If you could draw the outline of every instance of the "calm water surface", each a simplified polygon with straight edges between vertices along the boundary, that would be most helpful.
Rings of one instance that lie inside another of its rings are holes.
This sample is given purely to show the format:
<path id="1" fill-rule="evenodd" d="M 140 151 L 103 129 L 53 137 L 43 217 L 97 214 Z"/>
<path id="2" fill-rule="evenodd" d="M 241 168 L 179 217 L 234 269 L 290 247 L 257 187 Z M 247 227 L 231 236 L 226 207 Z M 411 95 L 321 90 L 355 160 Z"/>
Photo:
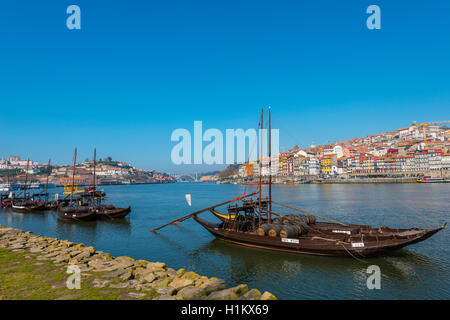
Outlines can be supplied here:
<path id="1" fill-rule="evenodd" d="M 102 221 L 79 223 L 57 221 L 57 213 L 27 214 L 0 211 L 0 224 L 44 235 L 86 244 L 116 256 L 125 255 L 138 259 L 166 262 L 169 267 L 192 270 L 200 274 L 225 279 L 228 286 L 247 283 L 249 287 L 271 292 L 281 299 L 450 299 L 450 236 L 447 228 L 425 241 L 382 257 L 365 259 L 365 263 L 349 258 L 320 257 L 276 252 L 233 245 L 216 239 L 192 219 L 161 230 L 157 235 L 148 231 L 189 213 L 252 191 L 254 187 L 192 183 L 181 183 L 167 185 L 106 186 L 102 188 L 113 203 L 118 206 L 132 206 L 132 211 L 127 219 L 120 221 Z M 297 206 L 311 212 L 344 222 L 377 226 L 434 228 L 448 220 L 450 184 L 368 184 L 364 185 L 290 185 L 273 187 L 273 197 L 276 201 Z M 380 290 L 367 290 L 367 266 L 377 264 L 382 273 Z M 185 193 L 192 193 L 192 207 L 188 206 L 185 200 Z M 203 213 L 201 217 L 217 221 L 210 213 Z M 273 211 L 287 212 L 282 209 Z M 62 192 L 58 188 L 53 192 Z"/>

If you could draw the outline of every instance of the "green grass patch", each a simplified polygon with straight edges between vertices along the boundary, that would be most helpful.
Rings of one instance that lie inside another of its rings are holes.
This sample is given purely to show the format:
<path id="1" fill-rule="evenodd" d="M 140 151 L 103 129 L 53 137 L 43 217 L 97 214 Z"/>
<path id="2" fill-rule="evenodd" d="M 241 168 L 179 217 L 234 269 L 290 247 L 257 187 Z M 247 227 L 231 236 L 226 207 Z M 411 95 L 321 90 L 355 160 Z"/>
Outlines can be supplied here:
<path id="1" fill-rule="evenodd" d="M 102 278 L 102 273 L 94 272 L 82 272 L 82 274 L 87 274 L 90 276 L 81 279 L 81 289 L 76 289 L 70 290 L 65 286 L 65 282 L 70 275 L 66 273 L 66 266 L 55 266 L 52 261 L 40 260 L 35 259 L 40 255 L 27 252 L 11 252 L 4 249 L 0 249 L 0 299 L 15 300 L 52 300 L 57 299 L 96 300 L 113 300 L 118 299 L 121 294 L 128 292 L 136 292 L 135 290 L 124 288 L 111 288 L 107 286 L 103 288 L 93 288 L 89 285 L 93 279 Z M 150 299 L 158 294 L 153 290 L 141 292 L 147 294 L 141 299 Z M 118 280 L 114 280 L 113 283 L 118 283 Z"/>

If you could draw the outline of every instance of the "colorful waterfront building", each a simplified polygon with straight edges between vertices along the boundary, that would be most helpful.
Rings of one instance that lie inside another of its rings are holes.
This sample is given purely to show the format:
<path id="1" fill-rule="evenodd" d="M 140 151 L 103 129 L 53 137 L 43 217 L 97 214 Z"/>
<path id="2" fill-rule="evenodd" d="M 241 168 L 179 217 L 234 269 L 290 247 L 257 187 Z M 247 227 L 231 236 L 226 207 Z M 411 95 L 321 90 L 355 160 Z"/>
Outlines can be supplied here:
<path id="1" fill-rule="evenodd" d="M 331 157 L 328 155 L 324 155 L 320 160 L 320 172 L 327 175 L 331 174 L 332 170 Z"/>

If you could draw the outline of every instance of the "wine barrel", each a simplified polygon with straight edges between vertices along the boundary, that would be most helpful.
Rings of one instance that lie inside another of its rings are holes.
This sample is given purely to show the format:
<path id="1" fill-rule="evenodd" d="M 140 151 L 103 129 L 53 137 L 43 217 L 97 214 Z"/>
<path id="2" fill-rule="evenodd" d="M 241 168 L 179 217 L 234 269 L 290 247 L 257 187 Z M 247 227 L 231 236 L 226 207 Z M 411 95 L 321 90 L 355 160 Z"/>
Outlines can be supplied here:
<path id="1" fill-rule="evenodd" d="M 307 215 L 300 214 L 296 215 L 296 221 L 300 222 L 301 223 L 308 224 L 315 223 L 315 217 L 311 215 Z"/>
<path id="2" fill-rule="evenodd" d="M 282 223 L 285 224 L 290 224 L 298 222 L 298 220 L 297 215 L 293 214 L 288 214 L 282 217 Z"/>
<path id="3" fill-rule="evenodd" d="M 297 231 L 297 235 L 299 236 L 302 235 L 307 234 L 309 230 L 308 226 L 304 223 L 297 223 L 292 226 L 295 227 Z"/>
<path id="4" fill-rule="evenodd" d="M 298 223 L 307 225 L 312 224 L 313 224 L 317 221 L 316 220 L 315 216 L 310 215 L 296 214 L 288 214 L 284 216 L 281 218 L 283 224 L 287 224 L 291 223 L 293 224 Z M 276 219 L 272 220 L 275 221 L 275 220 Z"/>
<path id="5" fill-rule="evenodd" d="M 299 215 L 298 220 L 300 222 L 306 224 L 310 223 L 309 222 L 308 216 L 304 215 Z"/>
<path id="6" fill-rule="evenodd" d="M 305 235 L 309 232 L 309 228 L 307 224 L 300 224 L 301 228 L 301 235 Z"/>
<path id="7" fill-rule="evenodd" d="M 73 214 L 77 213 L 88 212 L 89 211 L 89 207 L 87 206 L 81 206 L 77 207 L 60 207 L 58 210 L 58 211 L 70 214 L 72 213 Z"/>
<path id="8" fill-rule="evenodd" d="M 314 224 L 316 221 L 316 217 L 311 215 L 310 216 L 309 214 L 308 219 L 309 224 Z"/>
<path id="9" fill-rule="evenodd" d="M 292 222 L 294 220 L 291 218 L 289 218 L 285 216 L 283 216 L 282 221 L 283 226 L 284 224 L 288 224 Z"/>
<path id="10" fill-rule="evenodd" d="M 283 225 L 279 233 L 280 235 L 280 237 L 287 238 L 293 238 L 298 236 L 298 229 L 293 225 L 292 225 L 287 224 Z"/>
<path id="11" fill-rule="evenodd" d="M 281 224 L 282 223 L 282 219 L 278 217 L 277 217 L 273 219 L 272 220 L 273 224 Z"/>
<path id="12" fill-rule="evenodd" d="M 271 225 L 269 224 L 262 224 L 257 230 L 257 234 L 261 236 L 267 235 L 269 230 L 271 227 Z"/>
<path id="13" fill-rule="evenodd" d="M 282 227 L 282 225 L 278 224 L 272 224 L 271 226 L 270 224 L 270 229 L 268 231 L 268 235 L 272 237 L 276 237 L 278 236 L 280 231 Z"/>

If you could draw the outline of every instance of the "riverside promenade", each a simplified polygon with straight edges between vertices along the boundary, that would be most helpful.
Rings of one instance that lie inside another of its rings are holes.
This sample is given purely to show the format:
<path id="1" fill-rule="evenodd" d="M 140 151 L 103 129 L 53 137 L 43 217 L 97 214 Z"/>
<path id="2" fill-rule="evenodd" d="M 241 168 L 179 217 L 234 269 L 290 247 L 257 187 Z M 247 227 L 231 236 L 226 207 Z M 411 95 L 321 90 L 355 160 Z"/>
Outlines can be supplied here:
<path id="1" fill-rule="evenodd" d="M 176 270 L 167 266 L 162 262 L 150 262 L 143 260 L 135 260 L 127 256 L 114 257 L 107 253 L 93 249 L 93 247 L 48 237 L 40 236 L 14 228 L 10 228 L 0 225 L 0 299 L 13 300 L 33 299 L 46 300 L 116 300 L 195 300 L 275 300 L 275 296 L 268 292 L 261 293 L 258 289 L 249 290 L 247 285 L 243 284 L 230 288 L 226 288 L 224 280 L 204 276 L 182 269 Z M 70 285 L 76 274 L 67 272 L 75 268 L 79 270 L 79 289 Z"/>

